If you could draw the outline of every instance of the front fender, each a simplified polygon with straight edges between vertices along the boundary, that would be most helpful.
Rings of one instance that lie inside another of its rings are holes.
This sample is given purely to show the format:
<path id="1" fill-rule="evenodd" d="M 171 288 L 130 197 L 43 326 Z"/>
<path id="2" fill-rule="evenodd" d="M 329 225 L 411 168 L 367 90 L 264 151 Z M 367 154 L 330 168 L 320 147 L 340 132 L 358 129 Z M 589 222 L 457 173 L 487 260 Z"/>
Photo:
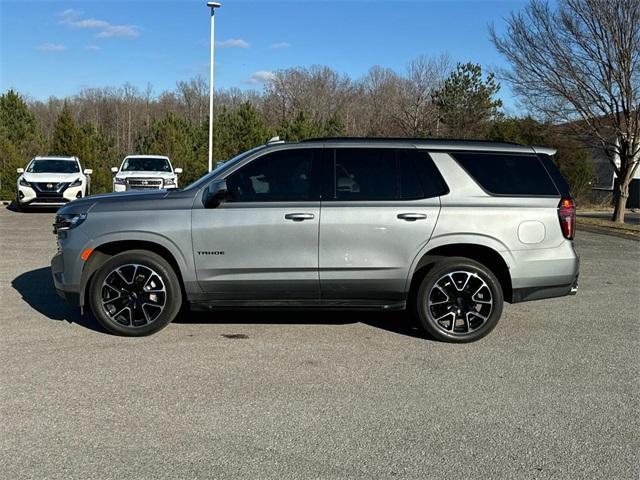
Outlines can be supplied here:
<path id="1" fill-rule="evenodd" d="M 175 241 L 166 236 L 151 232 L 129 231 L 120 231 L 101 235 L 88 241 L 81 250 L 92 249 L 93 251 L 83 267 L 80 280 L 79 292 L 80 296 L 80 306 L 84 305 L 86 286 L 93 273 L 111 256 L 102 252 L 108 245 L 125 242 L 131 244 L 133 248 L 144 248 L 144 244 L 153 244 L 161 247 L 170 254 L 177 265 L 186 290 L 190 292 L 193 288 L 200 289 L 194 274 L 195 270 L 192 257 L 183 255 L 183 246 L 178 245 Z M 189 243 L 187 252 L 191 253 L 191 248 Z"/>

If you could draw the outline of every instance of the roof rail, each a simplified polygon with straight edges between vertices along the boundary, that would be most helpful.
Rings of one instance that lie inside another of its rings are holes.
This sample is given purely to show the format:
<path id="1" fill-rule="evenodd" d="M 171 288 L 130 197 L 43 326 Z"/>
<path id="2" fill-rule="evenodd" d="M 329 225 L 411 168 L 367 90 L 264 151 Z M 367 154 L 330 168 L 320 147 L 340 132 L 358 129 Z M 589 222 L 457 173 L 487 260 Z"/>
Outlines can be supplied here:
<path id="1" fill-rule="evenodd" d="M 267 145 L 269 145 L 285 143 L 283 139 L 282 141 L 279 136 L 274 136 L 267 141 Z"/>
<path id="2" fill-rule="evenodd" d="M 533 150 L 537 153 L 541 154 L 545 154 L 551 156 L 555 155 L 557 153 L 557 149 L 552 147 L 538 146 L 532 146 Z"/>
<path id="3" fill-rule="evenodd" d="M 495 140 L 485 140 L 463 139 L 445 138 L 423 137 L 352 137 L 347 136 L 343 137 L 318 137 L 301 140 L 301 142 L 326 141 L 376 141 L 383 142 L 387 141 L 410 142 L 432 142 L 445 143 L 449 142 L 454 143 L 473 143 L 502 144 L 507 144 L 511 145 L 522 146 L 522 144 L 507 141 Z"/>

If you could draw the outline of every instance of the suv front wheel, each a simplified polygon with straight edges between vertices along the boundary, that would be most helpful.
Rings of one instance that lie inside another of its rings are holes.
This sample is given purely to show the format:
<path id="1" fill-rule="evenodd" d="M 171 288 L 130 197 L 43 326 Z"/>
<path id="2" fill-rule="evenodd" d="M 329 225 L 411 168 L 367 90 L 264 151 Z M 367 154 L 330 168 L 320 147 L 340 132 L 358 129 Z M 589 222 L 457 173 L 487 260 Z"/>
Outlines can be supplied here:
<path id="1" fill-rule="evenodd" d="M 132 250 L 117 254 L 104 263 L 94 275 L 90 285 L 89 298 L 92 311 L 97 320 L 105 329 L 114 334 L 126 336 L 144 336 L 157 332 L 171 322 L 179 313 L 182 303 L 182 294 L 178 278 L 170 264 L 162 257 L 152 252 L 144 250 Z"/>
<path id="2" fill-rule="evenodd" d="M 416 311 L 419 322 L 426 331 L 438 340 L 459 343 L 475 341 L 487 335 L 496 325 L 501 316 L 503 305 L 503 293 L 499 282 L 493 273 L 483 265 L 473 260 L 462 257 L 449 257 L 437 262 L 430 270 L 423 280 L 416 296 Z"/>

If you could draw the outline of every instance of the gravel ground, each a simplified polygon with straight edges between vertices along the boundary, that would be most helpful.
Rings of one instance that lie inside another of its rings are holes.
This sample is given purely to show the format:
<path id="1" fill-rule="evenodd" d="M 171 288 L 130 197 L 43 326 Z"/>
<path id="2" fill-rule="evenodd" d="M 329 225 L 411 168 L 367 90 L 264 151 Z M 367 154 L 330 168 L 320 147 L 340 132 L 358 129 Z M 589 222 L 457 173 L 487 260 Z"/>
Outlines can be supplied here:
<path id="1" fill-rule="evenodd" d="M 578 478 L 637 479 L 639 474 L 639 379 L 640 243 L 595 233 L 578 232 L 577 246 L 582 258 L 580 291 L 577 296 L 507 306 L 500 324 L 487 338 L 471 345 L 450 345 L 426 339 L 399 314 L 226 312 L 214 314 L 192 314 L 151 337 L 136 340 L 105 335 L 89 316 L 82 317 L 54 294 L 48 265 L 56 245 L 51 230 L 53 213 L 20 213 L 0 210 L 0 243 L 4 250 L 0 271 L 1 346 L 0 351 L 0 466 L 4 478 L 118 479 L 127 478 L 415 478 Z"/>

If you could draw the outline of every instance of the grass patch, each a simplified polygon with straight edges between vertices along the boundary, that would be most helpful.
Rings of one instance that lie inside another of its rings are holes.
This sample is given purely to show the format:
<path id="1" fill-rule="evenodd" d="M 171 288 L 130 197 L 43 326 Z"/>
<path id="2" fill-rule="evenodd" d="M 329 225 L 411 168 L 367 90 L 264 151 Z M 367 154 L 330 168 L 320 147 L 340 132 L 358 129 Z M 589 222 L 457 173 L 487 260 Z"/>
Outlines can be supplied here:
<path id="1" fill-rule="evenodd" d="M 579 227 L 583 227 L 588 230 L 591 229 L 604 232 L 605 233 L 614 233 L 634 238 L 640 239 L 640 225 L 636 225 L 617 223 L 610 220 L 597 218 L 583 217 L 578 216 L 576 219 L 576 225 Z"/>

